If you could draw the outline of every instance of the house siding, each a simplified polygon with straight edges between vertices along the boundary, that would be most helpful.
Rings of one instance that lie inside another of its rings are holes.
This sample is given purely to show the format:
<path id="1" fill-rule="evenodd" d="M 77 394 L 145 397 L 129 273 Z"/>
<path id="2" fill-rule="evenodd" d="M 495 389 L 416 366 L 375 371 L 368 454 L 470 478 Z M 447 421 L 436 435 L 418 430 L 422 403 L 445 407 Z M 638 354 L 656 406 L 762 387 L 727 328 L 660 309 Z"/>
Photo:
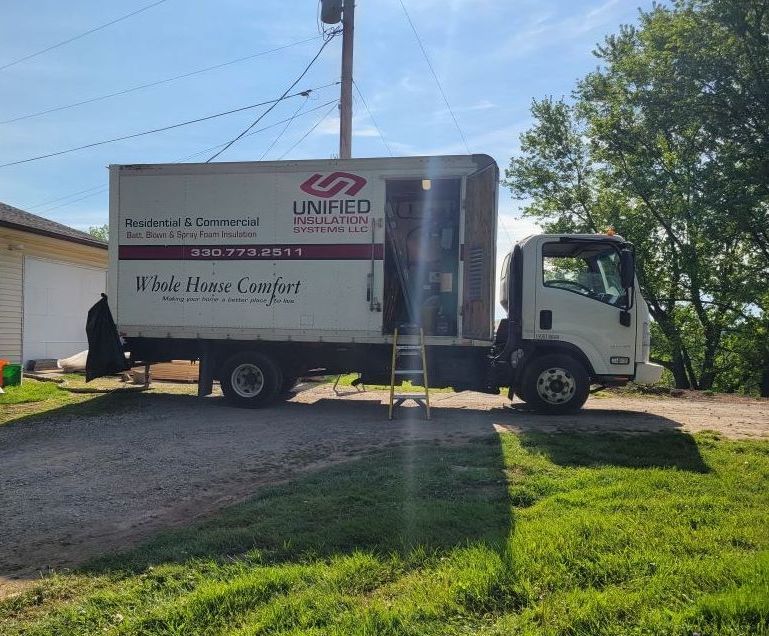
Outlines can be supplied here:
<path id="1" fill-rule="evenodd" d="M 9 250 L 7 245 L 0 239 L 0 358 L 16 363 L 20 362 L 21 358 L 22 338 L 22 326 L 23 252 Z"/>
<path id="2" fill-rule="evenodd" d="M 0 227 L 0 358 L 7 359 L 17 363 L 21 362 L 23 334 L 23 263 L 26 256 L 98 268 L 106 270 L 108 265 L 107 250 L 77 243 L 34 234 L 14 229 Z M 9 246 L 21 247 L 21 249 L 9 249 Z"/>

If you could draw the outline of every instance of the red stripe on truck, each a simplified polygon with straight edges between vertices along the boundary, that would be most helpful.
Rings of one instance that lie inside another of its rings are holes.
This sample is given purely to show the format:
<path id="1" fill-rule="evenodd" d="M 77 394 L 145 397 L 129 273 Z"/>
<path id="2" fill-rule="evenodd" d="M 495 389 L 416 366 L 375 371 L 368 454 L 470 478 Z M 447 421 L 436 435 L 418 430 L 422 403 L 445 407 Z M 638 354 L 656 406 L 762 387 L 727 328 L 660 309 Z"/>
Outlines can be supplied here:
<path id="1" fill-rule="evenodd" d="M 119 245 L 118 256 L 119 260 L 371 260 L 373 251 L 373 259 L 383 260 L 384 246 L 379 244 L 260 244 L 258 245 L 198 245 L 194 246 L 178 245 Z"/>

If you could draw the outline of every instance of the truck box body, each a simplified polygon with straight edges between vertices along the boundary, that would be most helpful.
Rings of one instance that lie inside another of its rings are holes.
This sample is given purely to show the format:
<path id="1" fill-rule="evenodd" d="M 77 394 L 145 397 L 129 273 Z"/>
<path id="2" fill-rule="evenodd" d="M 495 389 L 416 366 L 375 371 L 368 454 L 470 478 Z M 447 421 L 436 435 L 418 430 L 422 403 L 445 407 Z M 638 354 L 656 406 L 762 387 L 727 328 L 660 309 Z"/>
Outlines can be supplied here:
<path id="1" fill-rule="evenodd" d="M 407 285 L 419 316 L 427 321 L 428 343 L 487 346 L 492 339 L 496 212 L 498 169 L 490 157 L 464 156 L 242 163 L 134 165 L 110 166 L 110 305 L 120 332 L 127 337 L 162 338 L 386 343 L 395 323 L 404 316 L 402 287 Z M 388 231 L 398 235 L 399 245 L 385 243 Z M 396 260 L 408 279 L 398 279 Z"/>

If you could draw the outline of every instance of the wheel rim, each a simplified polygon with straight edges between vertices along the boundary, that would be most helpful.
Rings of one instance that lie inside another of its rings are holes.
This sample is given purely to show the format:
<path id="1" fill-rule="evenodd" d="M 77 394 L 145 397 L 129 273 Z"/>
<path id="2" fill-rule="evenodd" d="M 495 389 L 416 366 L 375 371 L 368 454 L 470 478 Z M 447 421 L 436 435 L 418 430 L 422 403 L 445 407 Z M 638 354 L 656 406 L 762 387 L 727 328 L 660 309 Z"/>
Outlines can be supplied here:
<path id="1" fill-rule="evenodd" d="M 232 388 L 237 395 L 244 398 L 252 398 L 257 396 L 262 392 L 265 383 L 263 371 L 256 365 L 249 363 L 239 364 L 232 372 L 231 377 Z"/>
<path id="2" fill-rule="evenodd" d="M 576 391 L 576 382 L 573 376 L 568 370 L 562 368 L 554 367 L 542 371 L 537 380 L 537 392 L 540 398 L 550 404 L 563 404 L 571 400 Z"/>

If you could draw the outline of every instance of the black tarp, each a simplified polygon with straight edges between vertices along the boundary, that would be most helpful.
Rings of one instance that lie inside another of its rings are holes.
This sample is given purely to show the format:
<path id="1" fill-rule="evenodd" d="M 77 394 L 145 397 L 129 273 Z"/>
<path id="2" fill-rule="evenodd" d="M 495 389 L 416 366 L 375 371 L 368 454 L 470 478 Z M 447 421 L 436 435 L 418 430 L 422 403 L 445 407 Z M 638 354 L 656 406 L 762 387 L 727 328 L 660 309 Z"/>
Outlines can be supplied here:
<path id="1" fill-rule="evenodd" d="M 87 316 L 86 331 L 89 345 L 86 366 L 86 382 L 99 377 L 122 372 L 130 368 L 124 354 L 122 344 L 108 304 L 106 294 L 102 294 L 102 298 L 90 309 Z"/>

